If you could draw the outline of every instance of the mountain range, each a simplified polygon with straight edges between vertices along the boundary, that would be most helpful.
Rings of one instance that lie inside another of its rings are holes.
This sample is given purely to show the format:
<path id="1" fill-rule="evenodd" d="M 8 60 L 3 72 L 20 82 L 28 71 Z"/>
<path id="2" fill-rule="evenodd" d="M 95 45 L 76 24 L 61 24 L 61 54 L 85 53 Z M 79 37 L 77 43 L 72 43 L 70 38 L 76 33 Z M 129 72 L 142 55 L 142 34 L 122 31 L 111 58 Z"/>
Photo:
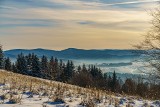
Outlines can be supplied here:
<path id="1" fill-rule="evenodd" d="M 28 53 L 33 53 L 39 56 L 40 57 L 42 57 L 44 55 L 48 57 L 52 57 L 50 56 L 56 57 L 60 59 L 72 59 L 70 60 L 79 59 L 92 59 L 90 60 L 99 59 L 128 59 L 135 58 L 139 57 L 139 50 L 138 52 L 134 50 L 126 50 L 110 49 L 97 50 L 95 49 L 88 50 L 82 49 L 70 48 L 63 50 L 60 51 L 52 50 L 38 48 L 36 49 L 15 49 L 4 51 L 5 57 L 10 57 L 8 58 L 14 59 L 16 58 L 18 54 L 23 53 L 25 55 L 30 54 Z"/>

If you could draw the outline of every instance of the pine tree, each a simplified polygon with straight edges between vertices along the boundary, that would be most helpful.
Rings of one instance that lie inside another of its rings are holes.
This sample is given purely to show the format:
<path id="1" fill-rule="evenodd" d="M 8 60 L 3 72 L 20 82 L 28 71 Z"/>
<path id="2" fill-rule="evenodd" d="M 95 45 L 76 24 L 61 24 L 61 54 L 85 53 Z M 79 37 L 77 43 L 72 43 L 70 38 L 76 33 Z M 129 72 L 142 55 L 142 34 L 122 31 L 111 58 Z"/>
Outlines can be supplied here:
<path id="1" fill-rule="evenodd" d="M 28 72 L 31 72 L 32 70 L 32 62 L 34 55 L 35 54 L 28 54 L 26 57 L 27 69 Z"/>
<path id="2" fill-rule="evenodd" d="M 13 62 L 12 65 L 11 69 L 12 67 L 12 72 L 18 73 L 16 72 L 18 71 L 16 66 Z"/>
<path id="3" fill-rule="evenodd" d="M 85 64 L 84 63 L 82 67 L 82 71 L 88 72 L 87 71 L 87 69 Z"/>
<path id="4" fill-rule="evenodd" d="M 4 67 L 4 57 L 2 47 L 2 45 L 0 45 L 0 69 L 3 69 Z"/>
<path id="5" fill-rule="evenodd" d="M 5 64 L 4 62 L 5 66 L 4 64 L 4 69 L 8 71 L 11 71 L 12 67 L 11 60 L 10 61 L 9 57 L 5 59 Z"/>
<path id="6" fill-rule="evenodd" d="M 23 74 L 27 74 L 27 65 L 25 55 L 24 57 L 23 53 L 22 53 L 18 55 L 16 63 L 17 72 Z"/>
<path id="7" fill-rule="evenodd" d="M 112 79 L 112 91 L 115 92 L 116 88 L 117 79 L 115 71 L 114 71 Z"/>
<path id="8" fill-rule="evenodd" d="M 60 72 L 58 60 L 59 59 L 55 58 L 55 66 L 54 64 L 55 70 L 55 77 L 56 75 L 55 79 L 56 81 L 58 77 L 59 79 L 60 73 Z"/>
<path id="9" fill-rule="evenodd" d="M 64 70 L 64 73 L 65 81 L 67 81 L 71 79 L 73 75 L 74 71 L 74 66 L 73 62 L 68 60 L 68 61 Z"/>
<path id="10" fill-rule="evenodd" d="M 55 62 L 54 57 L 52 56 L 49 62 L 49 77 L 53 80 L 55 80 L 56 76 Z"/>
<path id="11" fill-rule="evenodd" d="M 107 73 L 104 73 L 104 79 L 107 80 L 108 78 L 108 77 Z"/>
<path id="12" fill-rule="evenodd" d="M 98 79 L 103 77 L 102 71 L 98 68 L 96 66 L 92 65 L 90 69 L 90 73 L 91 73 L 93 77 Z"/>
<path id="13" fill-rule="evenodd" d="M 48 61 L 47 57 L 43 55 L 41 59 L 41 72 L 44 78 L 48 78 L 49 77 L 48 73 L 49 75 L 48 66 Z"/>
<path id="14" fill-rule="evenodd" d="M 38 57 L 37 56 L 37 55 L 32 54 L 32 62 L 30 63 L 32 63 L 31 67 L 32 65 L 31 71 L 31 75 L 38 77 L 43 77 L 43 75 L 41 75 L 40 68 L 40 62 Z"/>
<path id="15" fill-rule="evenodd" d="M 111 90 L 112 86 L 112 79 L 110 75 L 109 74 L 108 81 L 108 89 Z"/>
<path id="16" fill-rule="evenodd" d="M 79 74 L 80 71 L 81 72 L 82 69 L 81 66 L 78 66 L 77 70 Z"/>
<path id="17" fill-rule="evenodd" d="M 61 77 L 60 81 L 62 82 L 66 82 L 66 65 L 67 64 L 63 63 L 61 68 L 62 72 L 60 77 Z"/>
<path id="18" fill-rule="evenodd" d="M 61 74 L 63 70 L 63 61 L 61 59 L 59 65 L 60 70 Z"/>
<path id="19" fill-rule="evenodd" d="M 59 65 L 59 70 L 58 74 L 57 81 L 62 81 L 62 76 L 64 69 L 64 65 L 63 67 L 64 64 L 62 60 L 60 60 Z"/>
<path id="20" fill-rule="evenodd" d="M 73 61 L 70 61 L 70 77 L 72 77 L 74 72 L 74 67 L 75 69 Z"/>

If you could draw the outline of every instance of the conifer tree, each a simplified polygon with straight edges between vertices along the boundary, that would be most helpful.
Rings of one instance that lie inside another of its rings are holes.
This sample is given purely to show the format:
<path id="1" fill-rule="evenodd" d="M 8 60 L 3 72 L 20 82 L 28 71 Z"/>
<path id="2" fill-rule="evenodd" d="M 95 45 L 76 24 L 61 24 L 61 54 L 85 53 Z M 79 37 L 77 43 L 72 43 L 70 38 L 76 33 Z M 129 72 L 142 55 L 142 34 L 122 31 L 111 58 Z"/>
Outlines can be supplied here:
<path id="1" fill-rule="evenodd" d="M 114 71 L 112 79 L 112 91 L 115 92 L 116 88 L 117 79 L 115 71 Z"/>
<path id="2" fill-rule="evenodd" d="M 62 73 L 63 69 L 63 62 L 64 61 L 60 60 L 59 65 L 60 72 Z"/>
<path id="3" fill-rule="evenodd" d="M 28 72 L 31 72 L 32 70 L 32 63 L 34 55 L 35 54 L 28 54 L 26 57 L 27 69 Z"/>
<path id="4" fill-rule="evenodd" d="M 73 61 L 70 61 L 70 76 L 72 77 L 74 72 L 74 68 L 75 68 Z"/>
<path id="5" fill-rule="evenodd" d="M 8 71 L 11 71 L 12 67 L 11 60 L 9 58 L 9 57 L 5 59 L 4 64 L 4 69 Z"/>
<path id="6" fill-rule="evenodd" d="M 62 68 L 62 72 L 60 76 L 61 77 L 60 80 L 62 82 L 66 82 L 66 72 L 65 74 L 66 68 L 66 64 L 64 63 L 63 62 L 62 66 L 61 70 Z"/>
<path id="7" fill-rule="evenodd" d="M 15 64 L 13 63 L 12 62 L 12 66 L 11 69 L 12 67 L 12 72 L 18 73 L 17 72 L 17 68 Z"/>
<path id="8" fill-rule="evenodd" d="M 42 74 L 41 76 L 40 69 L 40 62 L 38 57 L 37 56 L 37 55 L 32 54 L 32 63 L 31 61 L 32 65 L 31 64 L 32 68 L 32 72 L 31 72 L 33 76 L 42 77 L 44 76 Z"/>
<path id="9" fill-rule="evenodd" d="M 85 64 L 84 63 L 82 67 L 82 71 L 88 72 L 87 71 L 87 69 Z"/>
<path id="10" fill-rule="evenodd" d="M 49 77 L 53 80 L 57 79 L 56 78 L 56 69 L 57 71 L 56 67 L 57 63 L 55 61 L 54 57 L 52 56 L 49 62 L 49 70 L 48 74 L 49 72 Z"/>
<path id="11" fill-rule="evenodd" d="M 55 72 L 55 77 L 56 75 L 55 80 L 57 80 L 59 78 L 60 74 L 60 72 L 58 60 L 59 59 L 55 58 L 55 66 L 54 64 Z"/>
<path id="12" fill-rule="evenodd" d="M 78 66 L 77 70 L 79 74 L 80 71 L 81 72 L 82 69 L 81 66 Z"/>
<path id="13" fill-rule="evenodd" d="M 3 69 L 4 67 L 4 57 L 2 47 L 2 45 L 0 45 L 0 69 Z"/>
<path id="14" fill-rule="evenodd" d="M 41 59 L 41 74 L 45 77 L 43 78 L 48 78 L 49 77 L 48 73 L 49 75 L 48 70 L 48 61 L 47 57 L 43 55 Z"/>
<path id="15" fill-rule="evenodd" d="M 26 74 L 27 72 L 27 65 L 25 55 L 24 57 L 23 53 L 22 53 L 18 55 L 16 63 L 17 72 L 22 74 Z"/>
<path id="16" fill-rule="evenodd" d="M 64 70 L 64 75 L 65 81 L 67 81 L 72 78 L 74 71 L 74 66 L 73 62 L 68 60 L 68 61 Z"/>
<path id="17" fill-rule="evenodd" d="M 59 63 L 59 69 L 57 79 L 57 81 L 62 81 L 62 76 L 64 69 L 64 64 L 62 60 L 60 60 Z"/>

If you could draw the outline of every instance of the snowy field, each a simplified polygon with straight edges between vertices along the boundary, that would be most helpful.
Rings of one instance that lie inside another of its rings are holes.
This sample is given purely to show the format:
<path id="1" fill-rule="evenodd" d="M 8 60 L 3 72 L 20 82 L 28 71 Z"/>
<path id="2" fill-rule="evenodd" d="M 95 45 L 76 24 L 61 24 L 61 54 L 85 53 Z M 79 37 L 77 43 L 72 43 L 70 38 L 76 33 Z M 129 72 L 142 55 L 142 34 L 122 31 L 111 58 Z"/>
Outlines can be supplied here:
<path id="1" fill-rule="evenodd" d="M 4 71 L 0 71 L 0 107 L 160 107 L 160 101 L 156 101 L 144 100 L 141 98 L 137 96 L 131 96 L 116 94 L 110 92 L 106 92 L 94 89 L 88 89 L 75 86 L 58 82 L 52 81 L 36 78 L 25 76 Z"/>

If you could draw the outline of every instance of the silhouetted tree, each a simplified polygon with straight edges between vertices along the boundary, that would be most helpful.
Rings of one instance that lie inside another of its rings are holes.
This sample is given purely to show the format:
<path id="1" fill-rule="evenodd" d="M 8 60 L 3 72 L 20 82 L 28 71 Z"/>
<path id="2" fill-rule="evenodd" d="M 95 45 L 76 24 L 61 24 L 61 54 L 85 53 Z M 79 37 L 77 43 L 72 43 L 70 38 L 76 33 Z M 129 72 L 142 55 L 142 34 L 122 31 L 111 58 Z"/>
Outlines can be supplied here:
<path id="1" fill-rule="evenodd" d="M 59 65 L 59 69 L 57 77 L 56 81 L 57 80 L 58 81 L 62 81 L 62 80 L 64 76 L 61 76 L 65 73 L 63 73 L 65 66 L 65 65 L 62 60 L 60 60 Z"/>
<path id="2" fill-rule="evenodd" d="M 29 72 L 32 71 L 32 63 L 34 55 L 35 54 L 29 54 L 24 58 L 26 58 L 27 68 L 28 73 Z"/>
<path id="3" fill-rule="evenodd" d="M 17 72 L 22 74 L 26 74 L 27 70 L 27 63 L 24 55 L 22 54 L 24 53 L 22 53 L 18 55 L 16 63 Z"/>
<path id="4" fill-rule="evenodd" d="M 131 79 L 126 79 L 126 80 L 123 86 L 122 87 L 122 91 L 128 94 L 134 95 L 136 92 L 136 83 Z"/>
<path id="5" fill-rule="evenodd" d="M 31 75 L 43 78 L 43 74 L 39 71 L 41 70 L 40 67 L 40 62 L 38 57 L 37 56 L 37 55 L 32 54 L 32 58 L 30 59 L 32 59 L 31 64 L 31 73 L 30 71 Z"/>
<path id="6" fill-rule="evenodd" d="M 16 66 L 13 62 L 12 64 L 12 68 L 11 66 L 12 70 L 10 71 L 17 73 L 17 71 L 18 71 Z"/>
<path id="7" fill-rule="evenodd" d="M 60 75 L 60 66 L 62 67 L 62 65 L 61 65 L 59 66 L 58 60 L 56 57 L 55 60 L 52 56 L 49 62 L 49 69 L 50 77 L 54 80 L 58 80 L 58 79 Z M 62 62 L 61 61 L 61 63 L 62 63 Z"/>
<path id="8" fill-rule="evenodd" d="M 150 67 L 154 68 L 155 70 L 150 71 L 149 74 L 151 75 L 155 75 L 156 77 L 154 78 L 160 78 L 160 7 L 157 8 L 153 11 L 152 11 L 151 15 L 153 19 L 152 20 L 152 26 L 150 30 L 144 35 L 145 37 L 144 41 L 143 41 L 138 45 L 136 45 L 137 48 L 143 50 L 142 54 L 145 54 L 146 57 L 144 59 L 145 61 L 150 63 Z M 145 73 L 147 73 L 146 71 Z"/>
<path id="9" fill-rule="evenodd" d="M 112 86 L 112 91 L 115 92 L 116 90 L 117 83 L 117 79 L 115 71 L 114 71 L 112 79 L 112 84 L 111 82 Z"/>
<path id="10" fill-rule="evenodd" d="M 48 73 L 49 75 L 48 70 L 48 61 L 47 57 L 43 55 L 41 59 L 41 74 L 45 77 L 43 78 L 48 78 Z"/>
<path id="11" fill-rule="evenodd" d="M 74 72 L 74 65 L 72 61 L 68 60 L 66 66 L 64 70 L 64 79 L 65 81 L 69 81 L 72 77 Z"/>
<path id="12" fill-rule="evenodd" d="M 4 69 L 8 71 L 11 71 L 12 70 L 12 66 L 11 61 L 9 58 L 9 57 L 5 59 L 4 64 Z"/>
<path id="13" fill-rule="evenodd" d="M 80 65 L 79 65 L 77 69 L 77 72 L 81 72 L 82 69 Z"/>
<path id="14" fill-rule="evenodd" d="M 136 94 L 141 95 L 139 96 L 147 98 L 148 90 L 147 84 L 146 86 L 144 83 L 138 83 L 136 90 Z"/>
<path id="15" fill-rule="evenodd" d="M 93 85 L 92 76 L 90 73 L 91 72 L 87 72 L 89 71 L 87 70 L 85 65 L 83 65 L 82 70 L 80 66 L 77 68 L 77 72 L 75 72 L 72 78 L 72 82 L 71 83 L 75 85 L 77 85 L 83 87 L 89 87 Z"/>
<path id="16" fill-rule="evenodd" d="M 3 69 L 4 67 L 4 57 L 2 47 L 2 45 L 0 45 L 0 69 Z"/>

